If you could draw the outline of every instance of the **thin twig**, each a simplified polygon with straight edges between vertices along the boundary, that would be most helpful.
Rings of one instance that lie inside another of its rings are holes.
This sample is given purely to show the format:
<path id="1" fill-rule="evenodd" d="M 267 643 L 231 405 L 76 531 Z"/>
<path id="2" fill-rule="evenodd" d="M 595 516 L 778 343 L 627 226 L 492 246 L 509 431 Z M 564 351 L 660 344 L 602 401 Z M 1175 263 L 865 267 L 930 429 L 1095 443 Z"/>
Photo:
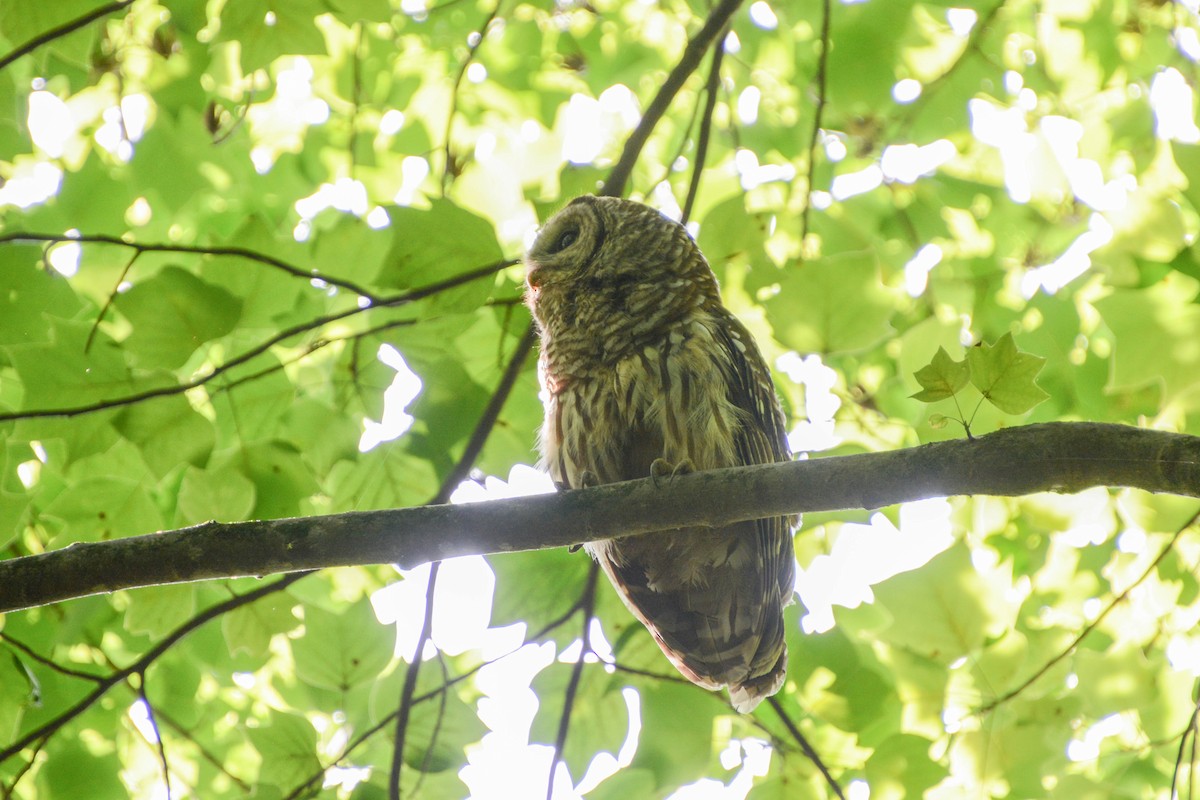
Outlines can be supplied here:
<path id="1" fill-rule="evenodd" d="M 158 709 L 157 715 L 177 736 L 189 742 L 200 753 L 201 757 L 220 772 L 246 794 L 251 794 L 254 788 L 247 782 L 230 771 L 225 761 L 214 754 L 193 737 L 192 732 L 187 729 L 164 710 Z"/>
<path id="2" fill-rule="evenodd" d="M 840 800 L 845 800 L 845 796 L 840 786 L 824 764 L 819 755 L 806 738 L 795 723 L 785 711 L 780 702 L 775 696 L 768 697 L 768 702 L 775 711 L 793 738 L 797 742 L 801 749 L 819 771 L 829 786 Z"/>
<path id="3" fill-rule="evenodd" d="M 1052 668 L 1073 652 L 1078 645 L 1094 630 L 1100 625 L 1111 611 L 1128 597 L 1130 593 L 1144 582 L 1157 568 L 1174 547 L 1184 532 L 1200 519 L 1200 511 L 1197 511 L 1191 518 L 1179 528 L 1141 575 L 1119 594 L 1060 652 L 1050 659 L 1030 677 L 1013 689 L 979 708 L 975 714 L 984 715 L 1017 696 L 1048 672 Z"/>
<path id="4" fill-rule="evenodd" d="M 163 737 L 156 718 L 156 713 L 147 695 L 145 688 L 145 671 L 137 672 L 138 682 L 135 691 L 142 703 L 147 715 L 147 719 L 154 735 L 156 748 L 163 776 L 166 800 L 171 800 L 172 794 L 169 763 L 167 759 Z"/>
<path id="5" fill-rule="evenodd" d="M 150 399 L 181 394 L 204 385 L 218 376 L 261 355 L 274 346 L 292 337 L 349 317 L 375 309 L 394 307 L 417 301 L 480 278 L 492 275 L 502 269 L 515 264 L 515 260 L 507 259 L 403 293 L 385 298 L 365 308 L 356 307 L 315 318 L 283 330 L 257 345 L 216 367 L 207 374 L 183 383 L 146 390 L 121 397 L 75 406 L 51 409 L 36 409 L 14 412 L 0 413 L 0 422 L 25 419 L 74 416 L 133 405 Z"/>
<path id="6" fill-rule="evenodd" d="M 134 0 L 118 0 L 100 7 L 81 16 L 36 36 L 15 48 L 0 58 L 0 71 L 18 59 L 31 53 L 41 46 L 71 33 L 103 17 L 116 12 L 132 4 Z"/>
<path id="7" fill-rule="evenodd" d="M 11 636 L 10 634 L 0 631 L 0 642 L 6 642 L 20 650 L 28 656 L 44 666 L 63 675 L 95 683 L 99 683 L 105 680 L 104 676 L 97 675 L 65 667 L 52 660 L 38 653 L 29 646 Z"/>
<path id="8" fill-rule="evenodd" d="M 1181 735 L 1177 754 L 1174 765 L 1168 797 L 1173 799 L 1178 797 L 1177 785 L 1185 752 L 1188 748 L 1189 739 L 1191 743 L 1191 768 L 1189 772 L 1189 785 L 1194 777 L 1195 767 L 1196 738 L 1200 717 L 1200 681 L 1194 685 L 1193 694 L 1193 709 L 1187 726 Z"/>
<path id="9" fill-rule="evenodd" d="M 685 223 L 689 220 L 698 191 L 707 155 L 715 107 L 720 88 L 720 71 L 725 51 L 724 43 L 729 30 L 728 25 L 714 43 L 712 57 L 706 90 L 705 106 L 701 117 L 697 145 L 689 187 L 682 211 L 681 222 Z"/>
<path id="10" fill-rule="evenodd" d="M 133 249 L 137 253 L 175 253 L 242 258 L 269 266 L 308 281 L 318 280 L 326 284 L 345 289 L 375 304 L 384 302 L 383 298 L 351 281 L 327 275 L 315 270 L 305 270 L 273 256 L 245 248 L 233 246 L 208 247 L 160 243 L 140 243 L 105 234 L 91 234 L 69 235 L 18 231 L 0 236 L 0 244 L 15 242 L 45 242 L 53 244 L 64 243 L 90 243 L 115 245 Z"/>
<path id="11" fill-rule="evenodd" d="M 400 800 L 402 795 L 400 786 L 407 729 L 424 650 L 431 635 L 432 620 L 437 579 L 440 571 L 441 561 L 434 561 L 430 567 L 426 591 L 424 616 L 412 661 L 408 667 L 402 689 L 397 716 L 392 763 L 389 777 L 388 796 L 390 800 Z"/>
<path id="12" fill-rule="evenodd" d="M 140 255 L 142 251 L 135 249 L 122 271 L 111 291 L 106 298 L 93 323 L 90 328 L 84 344 L 84 354 L 89 353 L 96 334 L 119 292 L 121 286 Z M 47 254 L 51 248 L 47 246 L 46 250 Z"/>
<path id="13" fill-rule="evenodd" d="M 739 6 L 741 0 L 722 0 L 709 15 L 701 29 L 690 39 L 680 60 L 670 72 L 636 127 L 627 139 L 619 159 L 599 193 L 604 196 L 620 196 L 624 194 L 625 188 L 637 159 L 649 136 L 668 109 L 672 101 L 686 80 L 702 61 L 704 54 Z"/>
<path id="14" fill-rule="evenodd" d="M 822 0 L 821 50 L 818 58 L 816 74 L 817 94 L 813 125 L 808 148 L 808 175 L 804 205 L 801 217 L 801 231 L 800 240 L 802 248 L 809 232 L 809 222 L 816 169 L 816 160 L 822 126 L 823 114 L 827 100 L 827 68 L 831 39 L 830 29 L 831 23 L 831 0 Z"/>
<path id="15" fill-rule="evenodd" d="M 599 567 L 597 562 L 592 561 L 579 604 L 582 611 L 582 619 L 581 650 L 578 658 L 572 666 L 572 672 L 564 696 L 563 706 L 556 735 L 547 781 L 546 800 L 552 800 L 555 773 L 558 765 L 562 758 L 569 729 L 570 720 L 586 658 L 592 651 L 590 640 L 590 627 L 594 614 L 595 592 Z"/>
<path id="16" fill-rule="evenodd" d="M 945 83 L 972 54 L 980 52 L 980 42 L 987 33 L 992 22 L 1005 5 L 1008 0 L 999 0 L 992 8 L 977 21 L 963 50 L 955 61 L 936 77 L 926 83 L 922 88 L 921 95 L 908 106 L 898 121 L 898 127 L 903 130 L 910 125 L 928 99 L 935 94 L 940 86 Z"/>
<path id="17" fill-rule="evenodd" d="M 457 72 L 451 92 L 451 101 L 444 133 L 444 161 L 441 185 L 442 196 L 445 197 L 450 180 L 450 175 L 453 163 L 453 155 L 451 149 L 451 136 L 453 124 L 457 111 L 459 91 L 464 77 L 468 68 L 473 61 L 476 53 L 486 37 L 488 29 L 500 10 L 503 0 L 498 0 L 479 29 L 475 32 L 476 38 L 468 40 L 468 52 Z"/>
<path id="18" fill-rule="evenodd" d="M 436 495 L 430 500 L 429 505 L 440 505 L 445 503 L 456 488 L 468 475 L 495 425 L 532 348 L 536 334 L 532 322 L 524 332 L 487 406 L 482 413 L 462 454 L 454 467 L 444 479 Z M 415 654 L 406 674 L 398 708 L 391 769 L 389 777 L 389 799 L 397 800 L 401 797 L 400 784 L 406 735 L 424 648 L 431 634 L 434 595 L 441 562 L 435 560 L 431 565 L 426 592 L 426 608 Z"/>
<path id="19" fill-rule="evenodd" d="M 526 641 L 516 647 L 490 661 L 478 664 L 459 675 L 448 679 L 440 686 L 430 690 L 413 698 L 412 705 L 416 706 L 433 698 L 443 696 L 455 685 L 470 678 L 485 667 L 508 658 L 524 648 Z M 330 766 L 340 763 L 366 742 L 395 722 L 399 712 L 393 711 L 383 719 L 365 730 L 348 743 L 336 758 L 331 761 Z M 293 789 L 283 800 L 294 800 L 323 780 L 329 766 L 322 766 L 311 774 L 303 783 Z M 535 641 L 547 635 L 554 629 L 565 623 L 579 607 L 578 599 L 566 614 L 527 637 L 527 641 Z"/>

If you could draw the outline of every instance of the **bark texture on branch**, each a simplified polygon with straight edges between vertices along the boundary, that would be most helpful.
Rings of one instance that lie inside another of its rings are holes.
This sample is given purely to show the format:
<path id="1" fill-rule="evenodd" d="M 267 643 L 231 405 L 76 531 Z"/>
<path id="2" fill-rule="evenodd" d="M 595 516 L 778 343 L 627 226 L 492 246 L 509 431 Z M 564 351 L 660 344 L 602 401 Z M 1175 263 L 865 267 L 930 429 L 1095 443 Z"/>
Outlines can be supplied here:
<path id="1" fill-rule="evenodd" d="M 1017 496 L 1041 491 L 1074 492 L 1100 485 L 1200 497 L 1200 437 L 1098 423 L 1049 423 L 1002 430 L 973 440 L 953 440 L 900 450 L 695 473 L 656 483 L 646 479 L 557 494 L 452 506 L 446 505 L 276 520 L 205 524 L 178 530 L 100 542 L 76 544 L 57 551 L 0 562 L 0 613 L 115 590 L 181 582 L 268 574 L 356 564 L 393 563 L 406 567 L 455 556 L 533 550 L 686 526 L 724 526 L 738 521 L 799 512 L 869 509 L 935 496 L 976 495 Z"/>

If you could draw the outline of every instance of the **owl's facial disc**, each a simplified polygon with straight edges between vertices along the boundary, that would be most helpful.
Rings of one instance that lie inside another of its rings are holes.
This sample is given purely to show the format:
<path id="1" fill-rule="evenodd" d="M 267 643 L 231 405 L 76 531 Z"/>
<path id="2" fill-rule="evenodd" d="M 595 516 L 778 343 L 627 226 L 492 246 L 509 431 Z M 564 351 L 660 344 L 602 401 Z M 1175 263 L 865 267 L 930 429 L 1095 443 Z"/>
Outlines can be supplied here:
<path id="1" fill-rule="evenodd" d="M 590 204 L 575 201 L 550 219 L 538 235 L 525 260 L 528 268 L 527 281 L 531 289 L 536 290 L 551 282 L 568 279 L 582 271 L 596 256 L 604 240 L 604 226 L 597 211 Z"/>

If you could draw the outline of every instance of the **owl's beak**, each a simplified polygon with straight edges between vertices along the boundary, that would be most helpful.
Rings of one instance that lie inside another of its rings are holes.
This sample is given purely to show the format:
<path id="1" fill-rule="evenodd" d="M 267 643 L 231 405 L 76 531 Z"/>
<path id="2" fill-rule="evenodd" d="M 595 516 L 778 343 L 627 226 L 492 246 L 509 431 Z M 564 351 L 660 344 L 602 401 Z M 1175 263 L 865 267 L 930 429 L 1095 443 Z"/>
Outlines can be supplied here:
<path id="1" fill-rule="evenodd" d="M 541 282 L 541 277 L 539 273 L 543 268 L 540 264 L 531 261 L 527 261 L 526 282 L 531 289 L 535 289 L 539 287 Z"/>

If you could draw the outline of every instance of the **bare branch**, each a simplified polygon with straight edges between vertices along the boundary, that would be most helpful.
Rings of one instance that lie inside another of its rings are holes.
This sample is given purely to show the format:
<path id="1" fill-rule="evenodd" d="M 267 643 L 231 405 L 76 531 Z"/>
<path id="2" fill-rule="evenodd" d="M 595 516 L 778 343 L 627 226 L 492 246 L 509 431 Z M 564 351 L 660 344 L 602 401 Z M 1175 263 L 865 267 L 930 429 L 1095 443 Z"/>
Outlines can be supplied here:
<path id="1" fill-rule="evenodd" d="M 902 450 L 710 471 L 681 476 L 659 488 L 650 478 L 562 493 L 459 505 L 439 505 L 302 518 L 226 523 L 211 522 L 179 530 L 100 542 L 79 543 L 59 550 L 0 562 L 0 611 L 10 611 L 99 593 L 152 585 L 350 565 L 396 563 L 406 567 L 455 556 L 545 549 L 589 541 L 691 526 L 725 526 L 741 521 L 803 512 L 875 508 L 934 496 L 977 495 L 1017 496 L 1041 491 L 1076 492 L 1092 486 L 1120 486 L 1200 498 L 1200 437 L 1101 423 L 1049 423 L 1006 429 L 971 440 L 945 441 Z"/>
<path id="2" fill-rule="evenodd" d="M 819 771 L 826 782 L 840 800 L 845 800 L 845 796 L 839 784 L 829 771 L 819 755 L 800 730 L 798 726 L 788 715 L 777 697 L 768 697 L 768 702 L 780 718 L 785 727 L 804 753 Z"/>
<path id="3" fill-rule="evenodd" d="M 92 234 L 70 235 L 18 231 L 0 236 L 0 244 L 20 242 L 42 242 L 51 245 L 68 242 L 106 244 L 129 248 L 139 255 L 143 253 L 173 253 L 242 258 L 268 266 L 307 281 L 318 280 L 329 285 L 345 289 L 375 304 L 385 303 L 385 299 L 350 281 L 331 276 L 312 269 L 306 270 L 270 255 L 245 248 L 233 246 L 200 246 L 158 243 L 140 243 L 105 234 Z"/>
<path id="4" fill-rule="evenodd" d="M 20 58 L 31 53 L 38 48 L 54 40 L 67 35 L 97 20 L 121 10 L 132 4 L 134 0 L 118 0 L 97 8 L 61 25 L 40 34 L 18 46 L 0 58 L 0 71 Z"/>
<path id="5" fill-rule="evenodd" d="M 315 318 L 282 330 L 264 341 L 232 358 L 201 377 L 174 385 L 164 386 L 83 405 L 0 413 L 0 422 L 32 418 L 69 417 L 133 405 L 154 398 L 181 394 L 204 385 L 216 377 L 265 353 L 272 347 L 300 334 L 309 332 L 328 324 L 375 309 L 401 306 L 490 275 L 516 263 L 514 259 L 505 259 L 419 288 L 381 299 L 378 303 L 364 307 L 355 307 Z"/>
<path id="6" fill-rule="evenodd" d="M 720 87 L 720 71 L 725 51 L 724 41 L 729 29 L 725 29 L 714 44 L 706 90 L 705 104 L 701 118 L 694 162 L 688 190 L 682 211 L 681 222 L 687 223 L 690 218 L 700 183 L 706 160 L 716 102 Z"/>
<path id="7" fill-rule="evenodd" d="M 636 128 L 627 139 L 620 158 L 599 193 L 608 196 L 620 196 L 624 194 L 625 188 L 637 159 L 649 136 L 686 80 L 699 65 L 706 51 L 740 5 L 740 0 L 722 0 L 712 11 L 699 31 L 690 39 L 680 60 L 667 77 Z"/>
<path id="8" fill-rule="evenodd" d="M 1047 661 L 1033 674 L 1019 685 L 982 706 L 977 713 L 985 714 L 1016 697 L 1074 651 L 1079 644 L 1094 630 L 1099 626 L 1113 609 L 1122 602 L 1155 571 L 1164 559 L 1174 548 L 1183 533 L 1200 520 L 1200 510 L 1181 525 L 1139 577 L 1112 599 L 1098 615 L 1061 651 Z"/>

